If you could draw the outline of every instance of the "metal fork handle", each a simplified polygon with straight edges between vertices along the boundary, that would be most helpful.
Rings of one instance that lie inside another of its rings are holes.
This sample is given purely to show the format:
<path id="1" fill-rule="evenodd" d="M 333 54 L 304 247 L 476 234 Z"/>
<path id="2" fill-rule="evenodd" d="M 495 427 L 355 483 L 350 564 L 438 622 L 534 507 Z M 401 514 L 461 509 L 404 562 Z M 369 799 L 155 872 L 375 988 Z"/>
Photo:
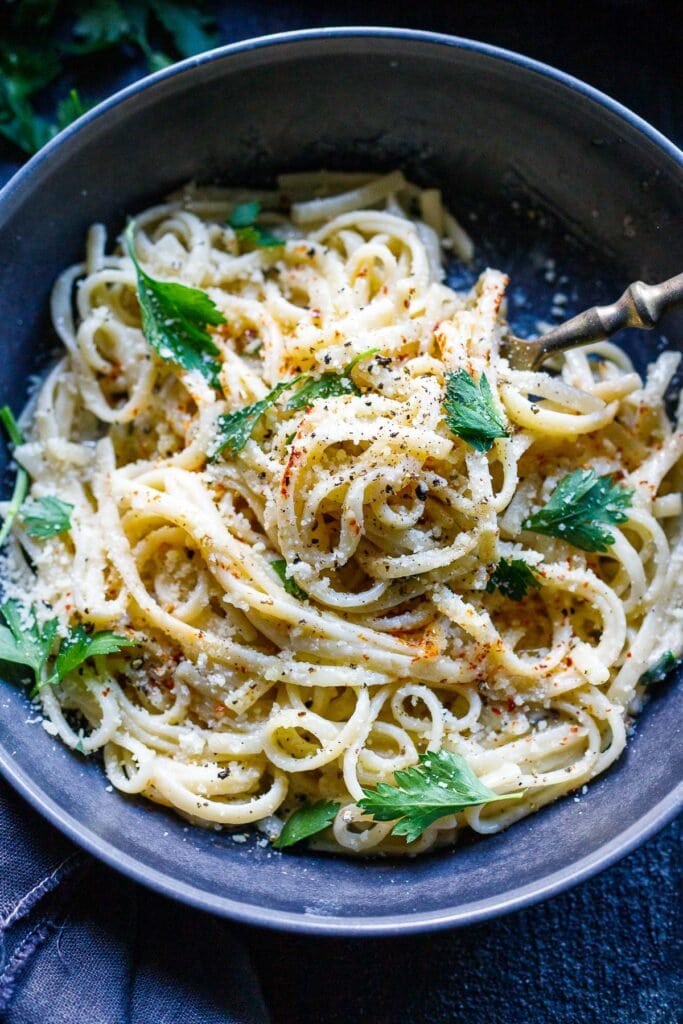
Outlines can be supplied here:
<path id="1" fill-rule="evenodd" d="M 568 320 L 539 338 L 527 341 L 511 337 L 504 352 L 516 369 L 534 369 L 556 352 L 608 338 L 620 330 L 629 327 L 650 329 L 656 324 L 663 313 L 672 308 L 683 303 L 683 272 L 659 284 L 649 285 L 639 281 L 632 283 L 617 301 L 609 305 L 592 307 Z"/>

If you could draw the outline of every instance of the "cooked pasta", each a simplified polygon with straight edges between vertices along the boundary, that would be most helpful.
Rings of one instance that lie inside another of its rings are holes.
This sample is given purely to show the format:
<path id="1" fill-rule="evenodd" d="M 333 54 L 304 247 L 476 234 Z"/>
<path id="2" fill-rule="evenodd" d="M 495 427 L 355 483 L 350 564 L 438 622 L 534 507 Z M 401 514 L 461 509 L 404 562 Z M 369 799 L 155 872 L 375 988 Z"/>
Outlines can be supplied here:
<path id="1" fill-rule="evenodd" d="M 662 353 L 642 381 L 624 352 L 607 342 L 568 353 L 538 373 L 515 371 L 498 351 L 505 332 L 505 274 L 488 268 L 467 294 L 445 284 L 444 258 L 471 259 L 472 243 L 434 190 L 419 190 L 397 172 L 387 175 L 286 175 L 274 193 L 189 186 L 134 220 L 134 251 L 144 274 L 204 291 L 222 316 L 207 330 L 217 355 L 218 386 L 150 341 L 142 327 L 135 265 L 123 242 L 109 255 L 103 226 L 90 228 L 84 261 L 64 272 L 54 288 L 51 315 L 65 349 L 21 421 L 26 437 L 15 456 L 30 476 L 32 502 L 55 496 L 71 508 L 68 529 L 41 539 L 16 519 L 5 573 L 7 594 L 34 606 L 40 623 L 56 615 L 61 637 L 78 625 L 123 636 L 137 645 L 88 659 L 39 690 L 47 729 L 86 755 L 102 749 L 107 777 L 116 789 L 167 805 L 199 824 L 234 827 L 257 822 L 271 838 L 300 805 L 333 800 L 333 822 L 316 844 L 355 853 L 416 853 L 454 841 L 467 828 L 490 834 L 588 782 L 618 759 L 642 696 L 641 675 L 669 649 L 679 650 L 682 635 L 681 422 L 672 427 L 663 400 L 680 355 Z M 439 749 L 459 754 L 498 799 L 442 815 L 410 843 L 358 805 L 367 792 Z M 610 522 L 605 550 L 591 550 L 529 527 L 565 478 L 589 470 L 629 496 Z M 455 429 L 444 402 L 449 377 L 475 388 L 501 429 L 478 447 Z M 519 595 L 495 580 L 499 565 L 520 569 L 528 584 Z M 236 423 L 244 432 L 238 445 L 217 443 Z M 248 204 L 252 223 L 241 229 L 234 214 Z M 263 402 L 245 421 L 229 415 Z"/>

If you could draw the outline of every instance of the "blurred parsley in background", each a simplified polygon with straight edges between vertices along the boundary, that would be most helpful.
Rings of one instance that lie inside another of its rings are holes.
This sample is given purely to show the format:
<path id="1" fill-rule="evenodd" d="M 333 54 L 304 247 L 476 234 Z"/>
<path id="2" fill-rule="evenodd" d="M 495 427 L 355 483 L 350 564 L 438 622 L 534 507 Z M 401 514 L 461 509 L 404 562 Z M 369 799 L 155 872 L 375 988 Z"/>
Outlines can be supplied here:
<path id="1" fill-rule="evenodd" d="M 180 59 L 208 50 L 220 42 L 213 17 L 201 0 L 185 3 L 168 0 L 92 0 L 88 2 L 71 2 L 67 0 L 0 0 L 0 134 L 28 154 L 36 152 L 59 131 L 78 117 L 99 97 L 81 97 L 78 85 L 86 60 L 95 54 L 114 49 L 135 59 L 142 52 L 150 71 L 156 71 Z M 63 96 L 50 103 L 53 91 L 42 92 L 61 75 L 64 79 Z"/>

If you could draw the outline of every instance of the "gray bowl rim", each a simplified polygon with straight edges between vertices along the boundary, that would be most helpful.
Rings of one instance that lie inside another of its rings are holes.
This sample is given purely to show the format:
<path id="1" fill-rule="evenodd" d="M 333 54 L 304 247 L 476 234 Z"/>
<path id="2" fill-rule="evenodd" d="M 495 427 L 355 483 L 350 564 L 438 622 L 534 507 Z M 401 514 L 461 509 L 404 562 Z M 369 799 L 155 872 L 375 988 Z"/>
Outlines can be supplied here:
<path id="1" fill-rule="evenodd" d="M 683 781 L 628 829 L 583 858 L 538 881 L 483 900 L 430 912 L 375 916 L 321 917 L 261 907 L 214 895 L 147 866 L 96 835 L 44 793 L 37 779 L 23 771 L 0 746 L 0 773 L 35 810 L 81 848 L 129 878 L 165 896 L 240 923 L 291 932 L 342 937 L 386 937 L 418 933 L 473 924 L 529 906 L 560 893 L 607 868 L 639 846 L 665 826 L 683 809 Z M 87 125 L 125 101 L 161 82 L 199 66 L 252 50 L 291 43 L 346 38 L 386 39 L 401 42 L 418 42 L 476 52 L 546 77 L 602 106 L 648 138 L 683 168 L 683 152 L 649 123 L 628 108 L 588 84 L 549 65 L 501 47 L 461 37 L 427 31 L 373 26 L 338 27 L 292 31 L 260 36 L 219 47 L 142 78 L 105 99 L 56 136 L 12 177 L 0 192 L 0 215 L 32 187 L 32 180 L 57 149 L 65 145 Z"/>

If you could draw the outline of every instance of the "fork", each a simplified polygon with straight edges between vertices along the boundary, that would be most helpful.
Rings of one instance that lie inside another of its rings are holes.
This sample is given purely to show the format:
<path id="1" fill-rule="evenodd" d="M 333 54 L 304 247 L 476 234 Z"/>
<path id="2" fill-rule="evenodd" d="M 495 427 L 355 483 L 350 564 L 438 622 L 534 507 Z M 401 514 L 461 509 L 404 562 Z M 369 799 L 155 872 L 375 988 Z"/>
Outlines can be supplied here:
<path id="1" fill-rule="evenodd" d="M 622 329 L 630 327 L 651 329 L 665 311 L 683 304 L 683 272 L 659 284 L 649 285 L 639 281 L 632 283 L 618 300 L 609 305 L 592 307 L 578 314 L 536 339 L 522 339 L 510 334 L 501 342 L 501 355 L 507 358 L 512 368 L 518 370 L 534 370 L 555 353 L 568 349 L 606 339 Z"/>

